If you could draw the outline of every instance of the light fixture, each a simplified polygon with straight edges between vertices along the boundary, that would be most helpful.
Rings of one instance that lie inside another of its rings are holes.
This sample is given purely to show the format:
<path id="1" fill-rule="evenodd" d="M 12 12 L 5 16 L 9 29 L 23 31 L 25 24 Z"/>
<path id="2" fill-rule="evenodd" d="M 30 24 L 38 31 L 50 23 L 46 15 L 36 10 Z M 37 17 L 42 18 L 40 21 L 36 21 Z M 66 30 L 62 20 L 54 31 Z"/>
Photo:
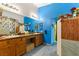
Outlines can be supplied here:
<path id="1" fill-rule="evenodd" d="M 20 9 L 15 8 L 17 7 L 4 3 L 6 4 L 3 3 L 1 4 L 7 7 L 15 10 L 18 11 Z"/>
<path id="2" fill-rule="evenodd" d="M 39 18 L 38 15 L 32 12 L 31 13 L 31 17 L 35 19 L 38 19 Z"/>

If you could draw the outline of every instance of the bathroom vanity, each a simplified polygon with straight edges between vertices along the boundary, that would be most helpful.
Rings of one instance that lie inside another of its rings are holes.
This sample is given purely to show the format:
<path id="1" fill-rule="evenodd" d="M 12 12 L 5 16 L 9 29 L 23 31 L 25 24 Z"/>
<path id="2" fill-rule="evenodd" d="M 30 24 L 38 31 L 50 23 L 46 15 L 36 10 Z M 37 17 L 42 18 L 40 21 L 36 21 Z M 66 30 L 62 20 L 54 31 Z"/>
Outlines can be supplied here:
<path id="1" fill-rule="evenodd" d="M 24 54 L 28 52 L 27 50 L 29 50 L 27 48 L 31 42 L 33 45 L 34 43 L 33 47 L 34 48 L 42 44 L 43 44 L 43 37 L 42 33 L 31 33 L 33 34 L 29 34 L 25 35 L 26 34 L 19 35 L 5 36 L 1 36 L 0 39 L 0 56 L 19 56 Z M 32 49 L 33 48 L 30 49 L 31 51 Z M 30 40 L 30 43 L 29 42 Z"/>

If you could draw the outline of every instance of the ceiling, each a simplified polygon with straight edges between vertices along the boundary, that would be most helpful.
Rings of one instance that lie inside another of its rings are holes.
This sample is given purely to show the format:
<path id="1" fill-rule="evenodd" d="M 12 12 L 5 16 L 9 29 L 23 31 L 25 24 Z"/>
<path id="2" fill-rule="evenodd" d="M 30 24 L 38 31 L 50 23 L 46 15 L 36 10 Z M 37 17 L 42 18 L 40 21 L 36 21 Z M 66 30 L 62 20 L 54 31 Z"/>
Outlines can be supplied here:
<path id="1" fill-rule="evenodd" d="M 2 3 L 4 4 L 0 4 L 0 5 L 3 9 L 8 11 L 13 12 L 20 15 L 31 17 L 31 16 L 38 17 L 37 12 L 38 14 L 38 10 L 39 8 L 47 5 L 51 3 Z M 19 10 L 17 10 L 11 9 L 15 7 L 15 8 Z M 8 4 L 8 6 L 4 6 L 7 4 Z M 12 8 L 8 7 L 11 6 L 12 6 Z M 33 14 L 33 15 L 32 16 L 32 14 Z"/>
<path id="2" fill-rule="evenodd" d="M 32 3 L 34 4 L 39 8 L 45 6 L 49 4 L 52 4 L 50 3 Z"/>
<path id="3" fill-rule="evenodd" d="M 39 8 L 43 6 L 50 4 L 48 3 L 13 3 L 10 5 L 14 5 L 18 7 L 21 12 L 21 14 L 22 14 L 26 16 L 30 16 L 31 13 L 33 13 L 37 14 L 38 7 Z"/>
<path id="4" fill-rule="evenodd" d="M 15 6 L 20 10 L 21 14 L 23 14 L 25 16 L 30 16 L 31 11 L 32 12 L 36 13 L 37 9 L 37 5 L 36 7 L 33 3 L 12 3 L 14 4 L 10 4 Z"/>

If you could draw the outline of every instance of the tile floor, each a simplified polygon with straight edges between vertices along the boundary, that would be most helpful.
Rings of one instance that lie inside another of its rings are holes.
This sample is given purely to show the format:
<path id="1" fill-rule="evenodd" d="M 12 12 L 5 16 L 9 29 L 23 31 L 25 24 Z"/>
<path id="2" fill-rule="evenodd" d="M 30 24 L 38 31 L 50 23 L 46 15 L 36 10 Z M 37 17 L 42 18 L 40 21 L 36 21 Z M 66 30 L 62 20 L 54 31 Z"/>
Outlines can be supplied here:
<path id="1" fill-rule="evenodd" d="M 57 56 L 57 49 L 56 45 L 41 45 L 35 48 L 30 52 L 26 54 L 23 55 L 26 56 Z"/>
<path id="2" fill-rule="evenodd" d="M 68 40 L 62 39 L 61 48 L 62 46 L 62 55 L 65 56 L 79 56 L 79 41 Z"/>

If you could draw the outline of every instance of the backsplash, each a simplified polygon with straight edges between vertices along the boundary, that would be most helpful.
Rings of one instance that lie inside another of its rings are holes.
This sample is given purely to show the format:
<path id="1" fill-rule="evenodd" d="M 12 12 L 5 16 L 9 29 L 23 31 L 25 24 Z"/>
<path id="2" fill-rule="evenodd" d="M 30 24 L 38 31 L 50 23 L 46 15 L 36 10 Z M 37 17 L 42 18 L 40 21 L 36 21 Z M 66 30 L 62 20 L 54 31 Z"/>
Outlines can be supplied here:
<path id="1" fill-rule="evenodd" d="M 10 18 L 1 16 L 0 19 L 0 34 L 14 34 L 15 32 L 15 19 Z"/>

